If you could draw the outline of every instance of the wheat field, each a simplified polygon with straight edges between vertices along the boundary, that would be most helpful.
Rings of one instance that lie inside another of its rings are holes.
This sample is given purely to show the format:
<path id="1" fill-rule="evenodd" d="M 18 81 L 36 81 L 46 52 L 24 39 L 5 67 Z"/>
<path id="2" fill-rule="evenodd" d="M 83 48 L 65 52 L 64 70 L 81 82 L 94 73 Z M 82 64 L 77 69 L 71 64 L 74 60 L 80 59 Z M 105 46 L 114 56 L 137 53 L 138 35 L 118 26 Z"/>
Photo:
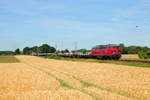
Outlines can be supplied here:
<path id="1" fill-rule="evenodd" d="M 139 54 L 123 54 L 121 59 L 124 60 L 140 60 L 139 56 L 137 55 Z"/>
<path id="2" fill-rule="evenodd" d="M 150 69 L 146 68 L 131 67 L 127 66 L 110 64 L 95 63 L 79 62 L 66 61 L 52 60 L 31 56 L 16 56 L 16 58 L 20 60 L 20 62 L 14 63 L 0 63 L 0 100 L 150 100 Z"/>

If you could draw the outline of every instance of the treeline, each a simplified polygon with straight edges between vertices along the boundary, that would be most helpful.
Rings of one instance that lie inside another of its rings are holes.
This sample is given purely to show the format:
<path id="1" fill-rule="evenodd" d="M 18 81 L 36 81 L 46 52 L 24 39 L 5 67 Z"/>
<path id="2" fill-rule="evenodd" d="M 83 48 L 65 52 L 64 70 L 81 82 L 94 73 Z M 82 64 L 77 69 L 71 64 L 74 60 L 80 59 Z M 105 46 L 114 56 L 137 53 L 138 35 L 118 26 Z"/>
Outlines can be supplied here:
<path id="1" fill-rule="evenodd" d="M 145 46 L 144 47 L 138 46 L 127 46 L 127 47 L 123 44 L 121 44 L 119 45 L 122 50 L 122 54 L 138 54 L 139 58 L 144 59 L 150 59 L 150 48 Z"/>
<path id="2" fill-rule="evenodd" d="M 27 47 L 23 48 L 22 52 L 19 48 L 14 51 L 0 51 L 0 55 L 20 55 L 18 54 L 31 55 L 33 53 L 56 53 L 54 52 L 59 53 L 69 53 L 70 51 L 68 49 L 62 50 L 56 50 L 56 48 L 54 48 L 54 47 L 47 44 L 44 44 L 40 46 Z M 140 58 L 147 59 L 149 59 L 150 57 L 150 48 L 145 46 L 141 47 L 143 46 L 126 46 L 123 44 L 119 44 L 120 49 L 121 47 L 122 53 L 123 54 L 138 54 Z M 71 52 L 78 52 L 85 53 L 90 52 L 90 50 L 84 49 L 81 49 L 72 51 Z"/>
<path id="3" fill-rule="evenodd" d="M 13 55 L 16 54 L 12 51 L 0 51 L 0 55 Z"/>
<path id="4" fill-rule="evenodd" d="M 56 52 L 56 49 L 53 47 L 47 44 L 44 44 L 40 46 L 26 47 L 21 51 L 19 48 L 14 51 L 0 51 L 0 55 L 20 55 L 21 54 L 26 55 L 30 55 L 34 52 L 35 53 L 52 53 Z"/>
<path id="5" fill-rule="evenodd" d="M 123 44 L 119 44 L 120 49 L 121 47 L 122 53 L 123 54 L 137 54 L 141 51 L 146 51 L 150 50 L 150 48 L 146 46 L 141 47 L 143 46 L 126 46 Z"/>
<path id="6" fill-rule="evenodd" d="M 22 52 L 23 54 L 28 55 L 34 52 L 35 53 L 52 53 L 56 52 L 56 49 L 53 47 L 47 44 L 44 44 L 38 47 L 38 46 L 29 47 L 25 47 Z"/>
<path id="7" fill-rule="evenodd" d="M 85 53 L 83 54 L 90 52 L 92 50 L 82 49 L 78 49 L 80 50 L 75 50 L 71 52 L 76 52 Z"/>

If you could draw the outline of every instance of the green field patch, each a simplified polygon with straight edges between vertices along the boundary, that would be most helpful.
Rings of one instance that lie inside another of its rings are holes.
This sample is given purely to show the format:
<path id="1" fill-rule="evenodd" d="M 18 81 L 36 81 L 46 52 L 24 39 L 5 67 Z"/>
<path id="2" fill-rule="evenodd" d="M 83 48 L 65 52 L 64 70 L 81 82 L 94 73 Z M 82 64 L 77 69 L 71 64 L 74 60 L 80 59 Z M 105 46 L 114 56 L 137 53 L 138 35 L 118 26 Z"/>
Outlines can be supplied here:
<path id="1" fill-rule="evenodd" d="M 20 62 L 15 56 L 0 56 L 0 63 L 15 63 Z"/>

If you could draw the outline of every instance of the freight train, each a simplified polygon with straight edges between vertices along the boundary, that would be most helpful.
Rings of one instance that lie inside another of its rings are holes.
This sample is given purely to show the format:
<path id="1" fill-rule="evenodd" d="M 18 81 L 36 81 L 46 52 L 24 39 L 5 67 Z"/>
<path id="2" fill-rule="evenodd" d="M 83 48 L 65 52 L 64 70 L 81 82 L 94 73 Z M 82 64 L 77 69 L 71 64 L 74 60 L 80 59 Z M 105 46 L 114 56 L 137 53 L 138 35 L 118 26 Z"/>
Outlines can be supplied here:
<path id="1" fill-rule="evenodd" d="M 78 58 L 92 58 L 101 59 L 108 60 L 106 59 L 119 60 L 121 57 L 121 48 L 120 50 L 119 46 L 112 44 L 108 44 L 110 45 L 98 45 L 92 48 L 90 52 L 86 53 L 80 53 L 76 52 L 72 53 L 37 53 L 32 55 L 41 56 L 50 56 L 54 55 L 63 57 Z"/>

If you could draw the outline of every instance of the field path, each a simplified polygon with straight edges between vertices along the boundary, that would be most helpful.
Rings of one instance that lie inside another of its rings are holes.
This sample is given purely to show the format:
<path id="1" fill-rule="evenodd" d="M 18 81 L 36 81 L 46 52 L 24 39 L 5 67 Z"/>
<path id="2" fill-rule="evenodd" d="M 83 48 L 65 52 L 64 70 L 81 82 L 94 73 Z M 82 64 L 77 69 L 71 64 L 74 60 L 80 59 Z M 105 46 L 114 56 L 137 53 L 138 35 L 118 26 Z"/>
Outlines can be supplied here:
<path id="1" fill-rule="evenodd" d="M 6 64 L 0 64 L 0 76 L 1 74 L 0 80 L 1 84 L 0 85 L 0 100 L 150 100 L 150 69 L 146 68 L 131 67 L 119 65 L 109 64 L 90 63 L 65 61 L 45 59 L 39 57 L 29 56 L 16 56 L 21 61 L 20 63 Z"/>

